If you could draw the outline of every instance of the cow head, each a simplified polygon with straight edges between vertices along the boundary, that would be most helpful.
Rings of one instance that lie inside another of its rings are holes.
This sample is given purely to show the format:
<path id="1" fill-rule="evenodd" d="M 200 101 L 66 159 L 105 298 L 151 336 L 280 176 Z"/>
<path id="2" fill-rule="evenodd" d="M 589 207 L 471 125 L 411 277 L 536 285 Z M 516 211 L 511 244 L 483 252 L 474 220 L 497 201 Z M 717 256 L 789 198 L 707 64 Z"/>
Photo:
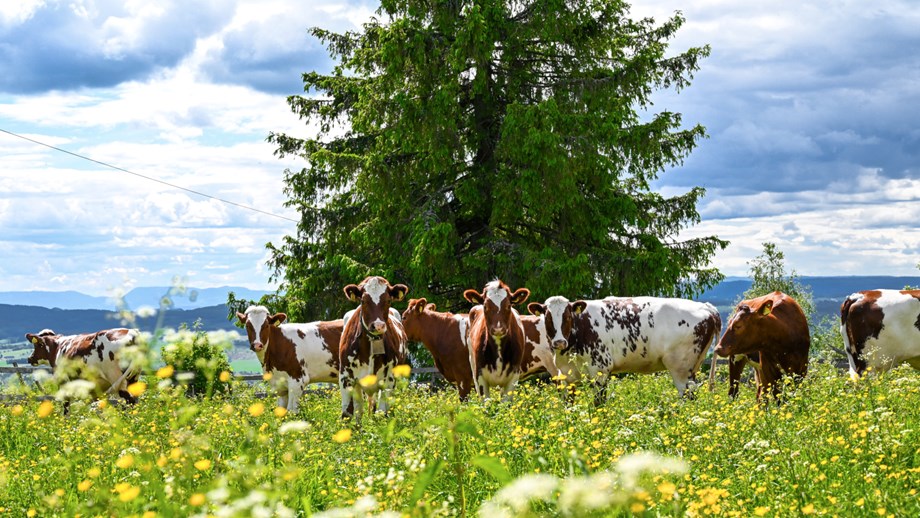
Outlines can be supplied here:
<path id="1" fill-rule="evenodd" d="M 742 301 L 731 318 L 725 332 L 714 350 L 715 353 L 723 357 L 751 353 L 759 350 L 770 341 L 777 324 L 776 317 L 773 313 L 774 300 L 766 296 Z"/>
<path id="2" fill-rule="evenodd" d="M 570 302 L 563 296 L 554 296 L 546 300 L 544 304 L 533 302 L 528 305 L 528 311 L 535 316 L 542 317 L 547 335 L 552 348 L 556 350 L 564 350 L 568 345 L 568 339 L 572 331 L 575 316 L 579 315 L 585 310 L 587 303 L 582 300 Z"/>
<path id="3" fill-rule="evenodd" d="M 386 332 L 390 313 L 390 306 L 392 301 L 401 301 L 409 291 L 408 287 L 402 284 L 390 285 L 385 278 L 377 276 L 366 277 L 359 285 L 350 284 L 344 287 L 343 291 L 349 300 L 356 303 L 360 303 L 360 314 L 362 326 L 371 337 L 380 337 Z"/>
<path id="4" fill-rule="evenodd" d="M 245 313 L 237 312 L 237 317 L 246 329 L 251 350 L 255 352 L 262 352 L 264 348 L 268 345 L 270 333 L 270 327 L 274 325 L 280 325 L 286 320 L 287 316 L 283 313 L 278 313 L 270 315 L 268 309 L 263 306 L 251 306 L 247 308 Z"/>
<path id="5" fill-rule="evenodd" d="M 27 360 L 29 364 L 34 366 L 43 363 L 47 363 L 53 367 L 59 345 L 56 339 L 57 335 L 52 330 L 46 329 L 36 334 L 28 333 L 24 336 L 33 346 L 33 351 Z"/>
<path id="6" fill-rule="evenodd" d="M 482 304 L 482 312 L 488 334 L 498 343 L 517 325 L 511 306 L 524 303 L 530 295 L 530 291 L 525 288 L 520 288 L 512 293 L 509 287 L 500 280 L 496 280 L 486 284 L 482 293 L 469 289 L 464 292 L 464 298 L 472 304 Z"/>
<path id="7" fill-rule="evenodd" d="M 429 304 L 425 298 L 419 299 L 411 299 L 406 310 L 402 314 L 402 322 L 406 333 L 413 336 L 417 335 L 421 325 L 420 318 L 425 311 L 435 311 L 436 305 L 432 303 Z"/>

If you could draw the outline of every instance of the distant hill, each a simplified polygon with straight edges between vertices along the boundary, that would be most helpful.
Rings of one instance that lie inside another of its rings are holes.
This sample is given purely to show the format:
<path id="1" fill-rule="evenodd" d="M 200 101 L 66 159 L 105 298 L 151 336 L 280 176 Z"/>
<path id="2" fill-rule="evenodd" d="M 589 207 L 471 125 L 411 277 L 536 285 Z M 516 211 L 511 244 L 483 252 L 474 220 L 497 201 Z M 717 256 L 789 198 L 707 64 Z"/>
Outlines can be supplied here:
<path id="1" fill-rule="evenodd" d="M 839 318 L 840 306 L 845 298 L 856 291 L 875 289 L 902 289 L 906 286 L 920 286 L 920 277 L 896 276 L 839 276 L 835 277 L 800 277 L 800 283 L 811 288 L 817 315 L 813 323 L 820 323 L 823 317 Z M 741 296 L 752 284 L 751 279 L 731 278 L 699 296 L 697 300 L 709 302 L 718 307 L 722 313 L 724 325 L 735 304 L 739 301 Z"/>
<path id="2" fill-rule="evenodd" d="M 0 304 L 30 306 L 76 310 L 92 309 L 101 310 L 117 310 L 116 301 L 110 297 L 88 295 L 74 291 L 10 291 L 0 293 Z M 170 297 L 174 309 L 193 309 L 225 304 L 228 292 L 234 292 L 238 298 L 257 300 L 269 292 L 237 287 L 220 287 L 218 288 L 188 288 L 185 293 Z M 123 299 L 128 309 L 136 309 L 145 306 L 158 308 L 160 300 L 171 292 L 169 287 L 138 287 L 129 291 Z"/>
<path id="3" fill-rule="evenodd" d="M 920 277 L 897 276 L 853 276 L 819 277 L 800 277 L 800 283 L 806 286 L 810 286 L 814 299 L 839 299 L 838 306 L 845 297 L 856 291 L 875 289 L 903 289 L 906 285 L 915 286 L 920 285 Z M 699 296 L 698 300 L 710 302 L 716 305 L 734 304 L 743 293 L 752 286 L 752 281 L 748 279 L 730 278 Z"/>
<path id="4" fill-rule="evenodd" d="M 5 316 L 0 322 L 0 340 L 15 342 L 24 342 L 25 333 L 35 333 L 47 327 L 60 334 L 73 334 L 91 332 L 123 325 L 117 313 L 110 311 L 92 309 L 70 310 L 56 308 L 52 309 L 42 307 L 0 304 L 0 311 Z M 182 324 L 191 325 L 200 318 L 202 329 L 206 331 L 237 329 L 232 321 L 227 321 L 227 310 L 225 305 L 215 305 L 191 310 L 173 309 L 165 312 L 161 327 L 176 329 Z M 138 318 L 136 327 L 142 331 L 153 332 L 157 328 L 158 315 L 145 318 Z"/>

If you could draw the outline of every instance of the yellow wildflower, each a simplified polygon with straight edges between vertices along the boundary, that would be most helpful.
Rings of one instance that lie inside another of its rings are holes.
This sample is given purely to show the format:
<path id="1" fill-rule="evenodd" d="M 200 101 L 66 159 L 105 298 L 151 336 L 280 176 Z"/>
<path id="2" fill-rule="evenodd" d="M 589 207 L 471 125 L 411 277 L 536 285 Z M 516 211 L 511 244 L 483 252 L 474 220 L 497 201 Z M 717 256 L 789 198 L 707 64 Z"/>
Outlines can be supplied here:
<path id="1" fill-rule="evenodd" d="M 132 467 L 134 463 L 134 459 L 133 455 L 129 454 L 125 454 L 125 455 L 119 458 L 115 463 L 118 468 L 125 469 Z"/>
<path id="2" fill-rule="evenodd" d="M 373 374 L 369 374 L 359 380 L 359 384 L 364 388 L 369 388 L 377 384 L 377 376 Z"/>
<path id="3" fill-rule="evenodd" d="M 209 470 L 212 464 L 209 459 L 202 459 L 195 462 L 194 465 L 195 468 L 201 471 Z"/>
<path id="4" fill-rule="evenodd" d="M 194 493 L 189 499 L 189 504 L 193 506 L 199 506 L 204 504 L 206 500 L 205 494 L 200 493 Z"/>
<path id="5" fill-rule="evenodd" d="M 349 429 L 342 429 L 334 434 L 332 438 L 334 442 L 339 443 L 344 443 L 348 441 L 352 436 L 352 431 Z"/>
<path id="6" fill-rule="evenodd" d="M 174 367 L 171 365 L 167 365 L 157 370 L 156 374 L 157 378 L 163 379 L 168 378 L 172 376 L 174 372 Z"/>
<path id="7" fill-rule="evenodd" d="M 53 403 L 49 400 L 45 400 L 38 406 L 37 414 L 39 418 L 46 418 L 52 413 L 53 409 Z"/>
<path id="8" fill-rule="evenodd" d="M 254 417 L 259 417 L 264 413 L 265 409 L 264 404 L 260 402 L 256 402 L 250 406 L 248 410 L 250 415 Z"/>
<path id="9" fill-rule="evenodd" d="M 394 376 L 399 377 L 408 377 L 411 373 L 411 366 L 403 364 L 404 365 L 398 365 L 393 368 L 393 372 Z"/>
<path id="10" fill-rule="evenodd" d="M 139 381 L 128 385 L 127 389 L 130 394 L 135 397 L 138 397 L 146 391 L 147 385 L 145 382 Z"/>

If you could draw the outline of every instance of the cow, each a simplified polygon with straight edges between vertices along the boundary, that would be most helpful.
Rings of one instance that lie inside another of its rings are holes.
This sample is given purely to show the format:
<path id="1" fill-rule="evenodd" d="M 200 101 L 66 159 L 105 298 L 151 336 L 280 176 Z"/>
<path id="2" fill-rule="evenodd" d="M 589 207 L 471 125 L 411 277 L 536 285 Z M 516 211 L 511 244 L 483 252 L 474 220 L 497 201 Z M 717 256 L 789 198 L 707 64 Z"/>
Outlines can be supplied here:
<path id="1" fill-rule="evenodd" d="M 522 373 L 521 367 L 524 353 L 526 339 L 520 315 L 512 306 L 524 303 L 531 293 L 527 288 L 520 288 L 513 292 L 506 284 L 499 280 L 494 280 L 486 284 L 481 293 L 473 289 L 469 289 L 464 292 L 464 298 L 471 303 L 482 306 L 470 311 L 469 351 L 471 368 L 477 392 L 484 398 L 488 398 L 491 386 L 501 386 L 503 399 L 508 400 Z"/>
<path id="2" fill-rule="evenodd" d="M 915 369 L 920 369 L 920 290 L 871 290 L 852 293 L 841 305 L 841 331 L 849 364 L 851 377 L 857 378 L 870 370 L 883 372 L 905 362 Z"/>
<path id="3" fill-rule="evenodd" d="M 299 406 L 299 400 L 308 384 L 321 382 L 337 383 L 339 374 L 339 345 L 343 328 L 343 320 L 321 321 L 306 323 L 286 323 L 287 315 L 283 313 L 271 314 L 266 307 L 258 305 L 248 306 L 244 313 L 237 312 L 237 318 L 246 330 L 251 349 L 259 359 L 264 373 L 271 375 L 270 382 L 277 394 L 277 406 L 285 408 L 289 413 L 297 413 Z"/>
<path id="4" fill-rule="evenodd" d="M 680 396 L 691 397 L 697 385 L 696 375 L 709 348 L 721 332 L 721 319 L 716 308 L 709 304 L 680 299 L 645 297 L 610 297 L 599 300 L 580 300 L 572 302 L 561 296 L 547 298 L 543 304 L 531 303 L 527 309 L 534 315 L 542 316 L 549 343 L 556 351 L 557 364 L 563 362 L 573 365 L 578 375 L 585 375 L 598 384 L 595 405 L 600 405 L 606 400 L 606 388 L 611 375 L 624 372 L 649 373 L 665 370 L 669 372 Z"/>
<path id="5" fill-rule="evenodd" d="M 135 329 L 117 328 L 87 334 L 61 335 L 47 328 L 35 334 L 28 333 L 24 336 L 35 347 L 27 360 L 31 366 L 48 363 L 56 376 L 65 380 L 85 379 L 95 384 L 97 393 L 116 393 L 130 404 L 136 403 L 137 398 L 129 393 L 128 386 L 136 382 L 140 371 L 139 367 L 132 363 L 123 369 L 121 362 L 121 357 L 126 347 L 137 345 L 139 331 Z M 65 401 L 64 407 L 65 414 L 69 408 L 69 401 Z"/>
<path id="6" fill-rule="evenodd" d="M 461 401 L 466 401 L 473 386 L 473 381 L 467 345 L 467 335 L 469 319 L 467 314 L 455 314 L 447 312 L 437 312 L 435 304 L 429 302 L 424 298 L 410 300 L 407 308 L 402 314 L 403 327 L 409 340 L 421 342 L 430 353 L 434 361 L 435 366 L 445 379 L 457 387 Z"/>
<path id="7" fill-rule="evenodd" d="M 391 285 L 384 277 L 370 275 L 357 285 L 349 284 L 342 289 L 350 302 L 360 304 L 345 325 L 340 342 L 339 355 L 340 368 L 339 382 L 342 404 L 342 418 L 362 415 L 365 392 L 372 397 L 379 392 L 379 410 L 387 415 L 389 408 L 389 395 L 395 383 L 393 367 L 407 362 L 407 337 L 400 319 L 390 314 L 391 301 L 401 301 L 409 291 L 408 287 L 402 284 Z M 375 376 L 376 382 L 361 384 L 371 375 Z"/>
<path id="8" fill-rule="evenodd" d="M 714 351 L 718 356 L 731 357 L 734 362 L 742 362 L 740 366 L 736 366 L 737 374 L 732 374 L 730 365 L 730 377 L 740 377 L 741 369 L 746 361 L 758 363 L 755 367 L 757 375 L 757 399 L 771 395 L 778 400 L 782 390 L 783 378 L 789 377 L 795 382 L 800 381 L 807 373 L 810 336 L 807 319 L 801 307 L 793 298 L 779 291 L 770 294 L 741 301 L 738 305 Z M 737 395 L 737 384 L 729 388 L 731 396 Z M 739 354 L 746 357 L 735 359 Z"/>

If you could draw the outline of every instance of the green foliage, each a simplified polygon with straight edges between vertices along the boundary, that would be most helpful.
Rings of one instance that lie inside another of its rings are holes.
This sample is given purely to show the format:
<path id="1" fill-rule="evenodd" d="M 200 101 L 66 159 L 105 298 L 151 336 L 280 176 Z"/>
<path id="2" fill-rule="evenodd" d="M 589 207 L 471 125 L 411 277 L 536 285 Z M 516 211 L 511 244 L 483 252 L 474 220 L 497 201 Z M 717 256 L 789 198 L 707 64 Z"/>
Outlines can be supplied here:
<path id="1" fill-rule="evenodd" d="M 706 133 L 702 125 L 684 127 L 681 114 L 665 110 L 652 112 L 651 95 L 659 89 L 685 89 L 709 50 L 708 45 L 674 53 L 667 45 L 685 21 L 679 12 L 658 25 L 653 19 L 631 20 L 627 4 L 614 0 L 543 1 L 461 0 L 450 2 L 387 0 L 361 31 L 339 34 L 315 27 L 311 33 L 325 44 L 337 64 L 330 74 L 304 73 L 305 94 L 287 99 L 293 112 L 318 130 L 306 138 L 273 132 L 268 138 L 279 157 L 294 155 L 308 162 L 303 169 L 285 171 L 287 204 L 302 215 L 296 233 L 268 246 L 289 316 L 298 321 L 334 318 L 350 308 L 339 288 L 372 273 L 411 286 L 413 297 L 426 296 L 448 311 L 463 306 L 461 291 L 499 277 L 514 287 L 529 286 L 535 299 L 563 293 L 573 298 L 642 294 L 691 296 L 719 282 L 723 276 L 708 264 L 714 253 L 728 243 L 713 236 L 680 240 L 681 231 L 700 220 L 696 205 L 705 192 L 699 187 L 669 198 L 651 191 L 652 182 L 666 169 L 679 166 Z"/>
<path id="2" fill-rule="evenodd" d="M 220 374 L 224 372 L 231 373 L 231 367 L 225 351 L 231 347 L 232 342 L 224 337 L 215 338 L 222 333 L 208 333 L 197 329 L 197 324 L 193 330 L 183 329 L 176 333 L 168 333 L 164 339 L 166 343 L 161 352 L 162 361 L 167 365 L 171 365 L 175 371 L 174 378 L 187 387 L 188 393 L 210 397 L 214 393 L 227 391 L 230 385 L 219 380 Z"/>
<path id="3" fill-rule="evenodd" d="M 810 287 L 802 285 L 794 269 L 790 273 L 786 272 L 784 253 L 778 249 L 775 243 L 764 242 L 762 254 L 748 262 L 753 283 L 751 287 L 742 295 L 742 299 L 750 299 L 778 291 L 782 292 L 792 297 L 802 308 L 810 323 L 815 316 L 815 306 Z"/>
<path id="4" fill-rule="evenodd" d="M 0 506 L 7 515 L 24 516 L 32 508 L 37 516 L 126 515 L 304 516 L 337 508 L 366 509 L 351 515 L 366 516 L 386 510 L 417 516 L 466 516 L 499 508 L 515 516 L 801 516 L 920 516 L 920 412 L 920 376 L 906 366 L 853 383 L 828 365 L 813 364 L 808 375 L 782 406 L 763 407 L 754 400 L 754 388 L 744 385 L 737 400 L 728 400 L 724 386 L 717 392 L 700 391 L 695 401 L 678 400 L 669 375 L 630 375 L 617 380 L 611 400 L 597 409 L 588 390 L 576 394 L 572 405 L 550 384 L 523 384 L 512 403 L 474 401 L 459 405 L 454 391 L 433 392 L 402 382 L 395 392 L 391 417 L 369 416 L 354 430 L 341 420 L 336 389 L 307 393 L 298 415 L 275 412 L 245 384 L 209 399 L 188 398 L 180 384 L 150 383 L 136 407 L 73 405 L 69 416 L 62 416 L 59 403 L 48 415 L 31 399 L 0 406 Z M 683 459 L 683 475 L 660 457 Z M 651 473 L 635 470 L 651 463 Z"/>

